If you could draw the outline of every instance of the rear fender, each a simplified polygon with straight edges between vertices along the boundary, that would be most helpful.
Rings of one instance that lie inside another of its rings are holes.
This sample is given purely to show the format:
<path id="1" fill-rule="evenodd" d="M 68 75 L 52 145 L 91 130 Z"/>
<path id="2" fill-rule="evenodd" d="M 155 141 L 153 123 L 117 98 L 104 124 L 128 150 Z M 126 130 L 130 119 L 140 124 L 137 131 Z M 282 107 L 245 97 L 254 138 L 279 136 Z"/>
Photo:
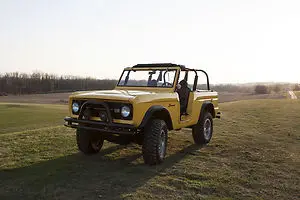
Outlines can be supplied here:
<path id="1" fill-rule="evenodd" d="M 214 105 L 210 102 L 204 102 L 202 105 L 199 117 L 199 120 L 201 116 L 204 115 L 205 112 L 210 112 L 213 118 L 217 117 L 216 116 L 215 109 L 214 110 Z"/>

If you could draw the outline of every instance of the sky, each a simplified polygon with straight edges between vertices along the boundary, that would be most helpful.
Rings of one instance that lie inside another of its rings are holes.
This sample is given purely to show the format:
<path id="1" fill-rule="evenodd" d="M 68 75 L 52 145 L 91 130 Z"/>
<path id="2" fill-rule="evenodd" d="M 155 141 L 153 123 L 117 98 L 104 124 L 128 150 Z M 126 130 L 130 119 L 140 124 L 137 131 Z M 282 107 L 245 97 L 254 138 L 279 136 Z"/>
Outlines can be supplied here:
<path id="1" fill-rule="evenodd" d="M 0 73 L 19 71 L 28 73 L 39 71 L 61 75 L 72 75 L 114 79 L 119 77 L 124 67 L 132 66 L 138 63 L 154 63 L 169 62 L 186 65 L 187 67 L 207 70 L 212 83 L 283 82 L 300 82 L 300 0 L 294 0 L 126 0 L 92 0 L 86 1 L 80 0 L 0 0 Z"/>

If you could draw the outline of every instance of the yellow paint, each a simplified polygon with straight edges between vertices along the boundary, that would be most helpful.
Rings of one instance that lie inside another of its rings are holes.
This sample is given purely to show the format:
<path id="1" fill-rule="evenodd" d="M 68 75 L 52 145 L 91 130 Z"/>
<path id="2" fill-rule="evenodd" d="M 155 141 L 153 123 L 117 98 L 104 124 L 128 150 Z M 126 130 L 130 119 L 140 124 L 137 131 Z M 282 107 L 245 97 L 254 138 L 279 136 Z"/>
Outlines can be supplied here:
<path id="1" fill-rule="evenodd" d="M 177 129 L 187 127 L 196 124 L 199 118 L 201 107 L 204 102 L 212 102 L 215 108 L 215 113 L 219 112 L 218 111 L 218 96 L 217 92 L 213 92 L 204 90 L 192 92 L 190 94 L 189 102 L 187 110 L 189 116 L 182 116 L 182 120 L 180 120 L 180 108 L 179 97 L 175 90 L 176 84 L 174 84 L 173 88 L 161 88 L 139 87 L 124 87 L 118 86 L 113 90 L 94 91 L 76 92 L 72 94 L 69 98 L 69 108 L 70 116 L 75 118 L 79 116 L 73 115 L 72 112 L 71 104 L 74 99 L 79 100 L 88 100 L 92 99 L 98 101 L 111 101 L 116 102 L 131 103 L 133 106 L 133 120 L 120 120 L 114 119 L 113 122 L 118 123 L 131 124 L 137 127 L 141 124 L 145 114 L 149 108 L 153 106 L 158 105 L 165 107 L 169 112 L 171 117 L 174 129 Z M 176 78 L 177 81 L 179 74 L 179 68 L 173 67 L 171 69 L 177 69 Z"/>

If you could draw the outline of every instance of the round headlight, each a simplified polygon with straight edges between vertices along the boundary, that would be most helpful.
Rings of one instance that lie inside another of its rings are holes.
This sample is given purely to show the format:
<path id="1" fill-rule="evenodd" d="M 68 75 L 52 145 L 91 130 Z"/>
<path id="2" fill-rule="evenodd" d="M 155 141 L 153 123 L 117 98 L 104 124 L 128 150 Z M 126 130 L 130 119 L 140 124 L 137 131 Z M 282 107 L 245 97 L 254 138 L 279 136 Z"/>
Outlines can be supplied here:
<path id="1" fill-rule="evenodd" d="M 129 116 L 131 111 L 130 112 L 130 108 L 127 106 L 123 106 L 121 109 L 121 113 L 122 117 L 126 117 L 125 118 Z"/>
<path id="2" fill-rule="evenodd" d="M 79 111 L 79 104 L 76 102 L 75 101 L 72 105 L 72 110 L 74 113 L 78 113 Z"/>

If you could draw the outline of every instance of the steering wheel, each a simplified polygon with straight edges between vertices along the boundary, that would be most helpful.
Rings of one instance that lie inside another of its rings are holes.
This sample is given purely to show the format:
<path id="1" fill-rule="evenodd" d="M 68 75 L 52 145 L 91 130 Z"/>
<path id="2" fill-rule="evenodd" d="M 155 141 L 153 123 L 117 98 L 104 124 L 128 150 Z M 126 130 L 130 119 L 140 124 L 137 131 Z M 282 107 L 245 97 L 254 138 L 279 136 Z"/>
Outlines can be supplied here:
<path id="1" fill-rule="evenodd" d="M 172 84 L 168 82 L 165 82 L 161 85 L 164 87 L 172 87 L 173 84 Z"/>

